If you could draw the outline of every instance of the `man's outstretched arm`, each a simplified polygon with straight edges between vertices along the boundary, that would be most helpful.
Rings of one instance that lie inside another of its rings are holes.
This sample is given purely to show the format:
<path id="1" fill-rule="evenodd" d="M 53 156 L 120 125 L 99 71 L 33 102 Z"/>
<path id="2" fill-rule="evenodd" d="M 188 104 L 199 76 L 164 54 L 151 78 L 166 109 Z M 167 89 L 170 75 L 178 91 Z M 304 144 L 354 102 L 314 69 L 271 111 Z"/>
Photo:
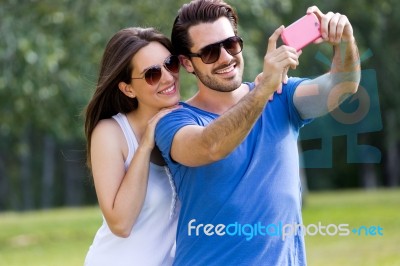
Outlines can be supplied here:
<path id="1" fill-rule="evenodd" d="M 321 24 L 322 41 L 328 42 L 333 44 L 334 54 L 330 72 L 311 80 L 307 80 L 301 83 L 297 88 L 294 95 L 294 103 L 302 118 L 305 119 L 318 117 L 324 115 L 333 110 L 350 95 L 356 93 L 359 85 L 361 74 L 360 61 L 358 49 L 353 33 L 352 27 L 348 19 L 345 15 L 329 12 L 325 15 L 315 6 L 308 9 L 307 13 L 313 12 L 320 18 Z"/>

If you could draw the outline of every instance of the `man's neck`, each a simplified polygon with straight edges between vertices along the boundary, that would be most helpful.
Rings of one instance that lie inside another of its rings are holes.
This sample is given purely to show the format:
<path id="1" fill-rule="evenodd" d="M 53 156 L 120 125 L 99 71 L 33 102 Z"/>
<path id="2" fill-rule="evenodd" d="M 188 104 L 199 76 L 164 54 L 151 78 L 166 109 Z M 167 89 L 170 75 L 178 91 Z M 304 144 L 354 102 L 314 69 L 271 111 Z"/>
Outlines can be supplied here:
<path id="1" fill-rule="evenodd" d="M 220 115 L 224 113 L 233 106 L 239 102 L 241 98 L 245 96 L 249 91 L 249 87 L 243 83 L 239 88 L 231 92 L 221 92 L 209 89 L 210 88 L 200 88 L 198 92 L 192 97 L 186 101 L 186 103 L 200 109 L 213 113 Z"/>

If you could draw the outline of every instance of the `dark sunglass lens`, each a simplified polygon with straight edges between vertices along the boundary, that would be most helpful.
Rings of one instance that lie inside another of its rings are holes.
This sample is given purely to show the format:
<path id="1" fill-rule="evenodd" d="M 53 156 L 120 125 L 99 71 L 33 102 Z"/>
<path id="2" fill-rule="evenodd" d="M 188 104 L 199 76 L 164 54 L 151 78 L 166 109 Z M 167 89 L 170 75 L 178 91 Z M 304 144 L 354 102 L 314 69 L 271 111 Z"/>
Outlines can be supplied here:
<path id="1" fill-rule="evenodd" d="M 220 55 L 220 45 L 219 43 L 217 44 L 213 44 L 208 46 L 204 48 L 203 49 L 201 53 L 201 58 L 204 63 L 209 64 L 213 63 L 217 61 Z"/>
<path id="2" fill-rule="evenodd" d="M 165 67 L 172 73 L 177 73 L 179 72 L 180 64 L 179 60 L 177 56 L 170 56 L 165 62 Z"/>
<path id="3" fill-rule="evenodd" d="M 232 55 L 235 55 L 241 52 L 242 48 L 241 41 L 238 37 L 234 37 L 227 39 L 223 44 L 224 48 Z"/>
<path id="4" fill-rule="evenodd" d="M 145 74 L 145 78 L 146 82 L 150 85 L 154 85 L 155 84 L 160 80 L 161 76 L 161 69 L 158 65 L 147 70 Z"/>

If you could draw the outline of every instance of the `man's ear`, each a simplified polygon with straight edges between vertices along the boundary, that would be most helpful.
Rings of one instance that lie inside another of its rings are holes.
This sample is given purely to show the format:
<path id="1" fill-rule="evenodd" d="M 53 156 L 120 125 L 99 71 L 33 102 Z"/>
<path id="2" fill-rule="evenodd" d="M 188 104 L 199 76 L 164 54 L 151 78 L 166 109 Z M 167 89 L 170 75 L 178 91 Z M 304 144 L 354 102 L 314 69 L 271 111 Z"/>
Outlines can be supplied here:
<path id="1" fill-rule="evenodd" d="M 194 73 L 194 70 L 191 60 L 187 57 L 183 55 L 179 55 L 179 59 L 181 64 L 186 70 L 189 73 Z"/>
<path id="2" fill-rule="evenodd" d="M 136 96 L 135 92 L 132 86 L 130 85 L 132 84 L 128 84 L 124 82 L 119 82 L 118 85 L 119 90 L 124 93 L 127 97 L 133 98 L 137 97 Z"/>

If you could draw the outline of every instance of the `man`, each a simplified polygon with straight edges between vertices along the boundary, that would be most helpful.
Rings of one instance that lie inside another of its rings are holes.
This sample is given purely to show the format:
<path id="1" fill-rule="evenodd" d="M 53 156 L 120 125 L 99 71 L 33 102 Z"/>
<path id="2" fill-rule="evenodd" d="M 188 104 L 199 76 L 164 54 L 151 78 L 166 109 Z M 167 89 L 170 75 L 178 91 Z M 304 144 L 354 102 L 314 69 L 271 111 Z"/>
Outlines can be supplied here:
<path id="1" fill-rule="evenodd" d="M 359 58 L 351 25 L 345 16 L 337 13 L 322 14 L 316 6 L 306 11 L 315 13 L 320 18 L 322 37 L 320 41 L 329 42 L 334 47 L 334 57 L 330 72 L 315 79 L 286 78 L 287 69 L 298 67 L 300 53 L 288 46 L 276 46 L 284 26 L 278 28 L 269 39 L 262 73 L 257 79 L 257 87 L 252 83 L 242 83 L 243 64 L 242 41 L 237 34 L 237 15 L 231 7 L 221 0 L 194 0 L 180 9 L 172 29 L 172 42 L 184 68 L 197 76 L 198 92 L 178 110 L 164 117 L 156 127 L 156 141 L 168 164 L 182 205 L 178 227 L 175 265 L 306 265 L 303 233 L 299 230 L 292 230 L 294 225 L 301 225 L 301 194 L 297 140 L 299 129 L 312 118 L 325 114 L 338 106 L 343 96 L 356 92 L 360 78 Z M 274 95 L 273 101 L 267 100 Z"/>

